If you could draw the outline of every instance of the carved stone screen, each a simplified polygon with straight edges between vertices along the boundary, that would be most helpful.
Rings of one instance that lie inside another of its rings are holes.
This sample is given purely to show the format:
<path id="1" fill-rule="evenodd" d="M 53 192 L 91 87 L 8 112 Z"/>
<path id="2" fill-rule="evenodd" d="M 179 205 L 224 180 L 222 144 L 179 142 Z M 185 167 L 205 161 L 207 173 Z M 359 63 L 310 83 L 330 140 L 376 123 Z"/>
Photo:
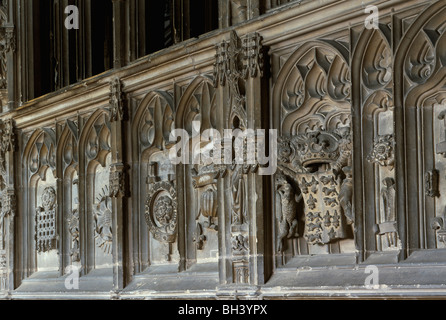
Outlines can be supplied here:
<path id="1" fill-rule="evenodd" d="M 51 1 L 1 0 L 0 9 L 0 299 L 12 299 L 289 299 L 312 298 L 446 298 L 446 0 L 313 0 L 291 1 L 267 0 L 233 0 L 191 1 L 105 1 L 103 7 L 94 1 Z"/>

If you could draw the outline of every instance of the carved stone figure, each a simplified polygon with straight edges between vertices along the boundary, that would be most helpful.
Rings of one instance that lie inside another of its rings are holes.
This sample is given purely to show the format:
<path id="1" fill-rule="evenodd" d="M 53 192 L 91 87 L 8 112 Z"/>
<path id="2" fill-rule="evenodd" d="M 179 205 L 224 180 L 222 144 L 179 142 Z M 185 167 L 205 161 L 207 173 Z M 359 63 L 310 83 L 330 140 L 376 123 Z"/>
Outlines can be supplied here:
<path id="1" fill-rule="evenodd" d="M 353 192 L 352 169 L 350 166 L 342 168 L 346 176 L 341 185 L 339 197 L 340 203 L 344 214 L 347 219 L 348 224 L 354 223 L 354 217 L 352 208 Z"/>
<path id="2" fill-rule="evenodd" d="M 232 239 L 232 248 L 235 255 L 243 255 L 247 253 L 249 249 L 248 246 L 248 239 L 244 236 L 241 234 L 236 234 Z"/>
<path id="3" fill-rule="evenodd" d="M 73 262 L 80 262 L 80 254 L 79 235 L 80 237 L 79 228 L 79 214 L 78 209 L 73 209 L 71 215 L 68 219 L 68 227 L 71 237 L 71 239 L 72 245 L 70 254 L 72 263 Z"/>
<path id="4" fill-rule="evenodd" d="M 231 220 L 233 225 L 241 225 L 247 221 L 246 202 L 246 198 L 245 182 L 241 171 L 241 167 L 237 167 L 237 171 L 233 174 L 232 179 L 232 201 L 233 199 L 232 208 L 232 216 Z"/>
<path id="5" fill-rule="evenodd" d="M 381 194 L 383 205 L 384 217 L 385 221 L 375 226 L 375 232 L 381 235 L 385 235 L 387 240 L 388 246 L 390 248 L 396 248 L 398 244 L 398 239 L 396 219 L 395 204 L 395 182 L 393 178 L 386 177 L 382 182 L 383 186 L 381 190 Z"/>
<path id="6" fill-rule="evenodd" d="M 279 227 L 279 232 L 277 238 L 277 250 L 282 253 L 283 249 L 283 240 L 286 238 L 291 238 L 297 236 L 296 230 L 298 225 L 297 214 L 297 204 L 302 200 L 302 193 L 298 197 L 295 193 L 292 186 L 285 179 L 277 190 L 280 195 L 281 201 L 281 211 L 278 219 Z"/>

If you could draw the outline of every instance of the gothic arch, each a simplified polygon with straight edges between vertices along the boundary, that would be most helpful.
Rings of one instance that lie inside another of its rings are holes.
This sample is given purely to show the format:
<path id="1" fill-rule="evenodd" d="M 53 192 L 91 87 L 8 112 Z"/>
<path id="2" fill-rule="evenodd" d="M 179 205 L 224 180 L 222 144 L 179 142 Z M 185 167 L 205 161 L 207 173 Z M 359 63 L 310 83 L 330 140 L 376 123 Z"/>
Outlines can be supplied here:
<path id="1" fill-rule="evenodd" d="M 303 44 L 289 56 L 279 73 L 273 89 L 272 103 L 273 111 L 273 122 L 280 134 L 278 166 L 280 170 L 275 179 L 276 247 L 278 265 L 286 264 L 287 260 L 295 256 L 334 253 L 351 253 L 354 258 L 353 231 L 350 226 L 354 221 L 354 211 L 352 207 L 351 144 L 351 97 L 350 70 L 347 50 L 341 43 L 333 41 L 310 41 Z M 286 212 L 298 212 L 294 217 L 285 218 Z M 333 177 L 331 172 L 338 172 Z"/>
<path id="2" fill-rule="evenodd" d="M 184 216 L 179 220 L 179 224 L 182 228 L 183 243 L 182 252 L 185 262 L 181 267 L 186 270 L 195 264 L 206 262 L 217 263 L 217 258 L 215 254 L 218 250 L 218 229 L 216 179 L 216 174 L 214 163 L 204 163 L 200 150 L 212 150 L 218 136 L 207 139 L 194 139 L 194 135 L 200 137 L 208 130 L 213 130 L 211 134 L 216 134 L 216 92 L 214 88 L 212 79 L 206 76 L 198 76 L 188 85 L 179 102 L 175 123 L 177 129 L 184 129 L 191 138 L 188 143 L 189 157 L 189 165 L 177 165 L 177 179 L 178 189 L 183 191 L 178 193 L 179 204 L 187 200 L 187 205 L 183 207 Z"/>
<path id="3" fill-rule="evenodd" d="M 354 149 L 355 213 L 357 235 L 357 245 L 364 254 L 360 259 L 365 259 L 372 253 L 376 251 L 398 249 L 398 242 L 386 243 L 384 238 L 388 235 L 391 240 L 397 231 L 394 219 L 390 217 L 395 214 L 394 199 L 388 207 L 384 206 L 381 198 L 388 188 L 394 189 L 394 185 L 387 187 L 383 181 L 395 181 L 394 166 L 393 92 L 392 50 L 389 41 L 390 35 L 386 25 L 380 25 L 380 29 L 363 29 L 354 49 L 352 60 L 352 79 L 357 80 L 352 82 L 352 90 Z M 389 233 L 378 232 L 374 235 L 374 230 L 378 230 L 380 226 L 384 227 L 385 222 L 395 228 L 395 232 Z"/>
<path id="4" fill-rule="evenodd" d="M 169 135 L 174 126 L 174 114 L 175 110 L 173 98 L 169 92 L 158 90 L 147 93 L 139 104 L 133 118 L 132 135 L 132 153 L 137 165 L 133 166 L 133 176 L 144 177 L 136 180 L 133 185 L 135 191 L 137 190 L 138 197 L 135 197 L 133 205 L 137 210 L 138 214 L 132 215 L 132 219 L 134 234 L 133 242 L 135 247 L 133 259 L 134 259 L 135 269 L 137 273 L 142 272 L 155 261 L 154 252 L 158 251 L 154 246 L 149 229 L 146 220 L 146 202 L 151 187 L 157 178 L 159 173 L 157 161 L 161 161 L 167 155 L 169 144 Z M 143 201 L 137 201 L 137 199 L 143 199 Z"/>
<path id="5" fill-rule="evenodd" d="M 60 251 L 58 236 L 60 231 L 59 224 L 61 217 L 61 212 L 56 207 L 56 196 L 58 191 L 56 181 L 57 176 L 56 167 L 56 151 L 57 147 L 54 129 L 50 128 L 36 129 L 31 135 L 24 149 L 23 160 L 25 174 L 22 179 L 23 189 L 24 208 L 27 213 L 21 220 L 23 228 L 23 249 L 22 263 L 24 267 L 24 277 L 28 276 L 34 272 L 51 270 L 52 271 L 60 270 L 60 260 L 57 255 Z M 43 225 L 47 226 L 47 232 L 43 230 Z M 48 190 L 49 198 L 45 195 Z M 45 265 L 43 261 L 50 261 Z M 44 254 L 47 258 L 41 258 Z"/>
<path id="6" fill-rule="evenodd" d="M 422 12 L 409 28 L 398 46 L 395 57 L 395 122 L 396 156 L 397 160 L 396 173 L 399 178 L 397 182 L 397 189 L 398 227 L 405 233 L 401 235 L 403 242 L 407 242 L 404 253 L 406 257 L 418 249 L 434 249 L 440 246 L 430 225 L 432 220 L 441 216 L 444 209 L 444 195 L 438 193 L 438 188 L 443 186 L 435 178 L 441 168 L 439 156 L 436 152 L 436 147 L 439 142 L 439 132 L 434 129 L 438 121 L 438 109 L 430 97 L 444 95 L 446 82 L 446 69 L 444 48 L 445 36 L 444 18 L 446 11 L 446 1 L 438 1 Z"/>
<path id="7" fill-rule="evenodd" d="M 58 195 L 58 207 L 62 215 L 60 226 L 62 236 L 61 239 L 61 254 L 63 270 L 65 270 L 67 266 L 80 264 L 80 236 L 81 236 L 79 212 L 80 199 L 79 188 L 79 124 L 75 121 L 68 119 L 63 125 L 56 154 L 57 162 L 57 170 L 59 178 L 59 188 L 61 191 Z"/>
<path id="8" fill-rule="evenodd" d="M 350 99 L 349 80 L 348 54 L 347 49 L 338 43 L 331 45 L 324 41 L 309 41 L 300 46 L 287 60 L 280 71 L 276 82 L 273 89 L 273 98 L 274 124 L 278 128 L 280 133 L 289 135 L 296 133 L 295 120 L 306 117 L 306 113 L 314 116 L 316 109 L 325 107 L 323 102 L 307 103 L 311 100 L 321 100 L 325 97 L 329 98 L 330 102 L 339 106 L 339 107 L 347 109 L 345 101 Z M 309 70 L 299 70 L 298 64 L 302 59 L 307 59 L 302 63 L 307 63 Z M 321 49 L 326 55 L 324 58 L 321 53 L 316 50 Z M 323 83 L 323 78 L 331 83 Z M 306 91 L 306 87 L 311 88 Z M 316 61 L 321 63 L 312 63 Z"/>
<path id="9" fill-rule="evenodd" d="M 82 269 L 85 274 L 90 272 L 98 268 L 109 268 L 111 273 L 112 256 L 111 253 L 113 236 L 111 231 L 112 225 L 111 200 L 109 192 L 109 176 L 111 160 L 111 133 L 109 115 L 107 111 L 103 109 L 99 109 L 91 115 L 83 126 L 79 141 L 79 177 L 84 183 L 80 184 L 79 193 L 79 197 L 84 200 L 79 208 L 79 231 L 80 237 L 79 242 L 80 257 Z"/>

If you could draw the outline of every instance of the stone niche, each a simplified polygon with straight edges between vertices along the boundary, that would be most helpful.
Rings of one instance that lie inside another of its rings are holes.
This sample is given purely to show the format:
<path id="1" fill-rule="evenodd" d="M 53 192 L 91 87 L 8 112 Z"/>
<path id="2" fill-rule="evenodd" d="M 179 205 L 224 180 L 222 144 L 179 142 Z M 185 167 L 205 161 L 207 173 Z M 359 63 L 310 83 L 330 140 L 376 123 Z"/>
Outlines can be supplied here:
<path id="1" fill-rule="evenodd" d="M 278 160 L 279 172 L 276 176 L 276 251 L 283 256 L 283 262 L 290 258 L 285 257 L 326 254 L 354 254 L 355 250 L 353 229 L 354 215 L 352 204 L 352 167 L 351 106 L 349 70 L 345 48 L 340 44 L 332 46 L 322 42 L 311 41 L 302 45 L 286 60 L 278 77 L 274 93 L 274 102 L 279 113 L 281 138 L 279 139 Z"/>

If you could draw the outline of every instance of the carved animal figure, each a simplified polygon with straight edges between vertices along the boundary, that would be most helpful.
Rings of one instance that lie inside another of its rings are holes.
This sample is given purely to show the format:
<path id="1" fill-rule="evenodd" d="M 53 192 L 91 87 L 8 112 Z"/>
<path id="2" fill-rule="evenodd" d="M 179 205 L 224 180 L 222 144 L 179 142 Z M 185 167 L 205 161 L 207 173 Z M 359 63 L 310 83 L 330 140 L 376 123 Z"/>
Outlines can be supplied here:
<path id="1" fill-rule="evenodd" d="M 292 186 L 288 182 L 284 182 L 282 186 L 278 190 L 281 197 L 281 215 L 279 218 L 279 233 L 277 237 L 278 245 L 278 251 L 281 252 L 283 251 L 283 240 L 285 237 L 290 238 L 294 236 L 297 228 L 298 222 L 296 216 L 297 204 L 302 200 L 302 194 L 296 196 Z"/>
<path id="2" fill-rule="evenodd" d="M 321 221 L 316 223 L 310 223 L 308 226 L 308 230 L 309 232 L 313 232 L 314 230 L 319 229 L 317 230 L 321 229 L 322 225 Z"/>
<path id="3" fill-rule="evenodd" d="M 320 212 L 314 212 L 314 213 L 310 211 L 310 212 L 306 214 L 308 215 L 306 215 L 309 220 L 312 220 L 320 218 Z"/>
<path id="4" fill-rule="evenodd" d="M 338 203 L 336 200 L 337 199 L 329 198 L 324 198 L 325 205 L 329 206 L 334 207 L 339 204 Z"/>
<path id="5" fill-rule="evenodd" d="M 354 219 L 352 209 L 353 184 L 352 181 L 352 172 L 351 167 L 346 167 L 342 170 L 346 173 L 346 177 L 343 182 L 340 189 L 339 201 L 343 211 L 348 223 L 353 223 Z"/>
<path id="6" fill-rule="evenodd" d="M 334 195 L 338 195 L 338 193 L 336 189 L 336 187 L 330 188 L 326 187 L 325 186 L 322 190 L 326 196 Z"/>

